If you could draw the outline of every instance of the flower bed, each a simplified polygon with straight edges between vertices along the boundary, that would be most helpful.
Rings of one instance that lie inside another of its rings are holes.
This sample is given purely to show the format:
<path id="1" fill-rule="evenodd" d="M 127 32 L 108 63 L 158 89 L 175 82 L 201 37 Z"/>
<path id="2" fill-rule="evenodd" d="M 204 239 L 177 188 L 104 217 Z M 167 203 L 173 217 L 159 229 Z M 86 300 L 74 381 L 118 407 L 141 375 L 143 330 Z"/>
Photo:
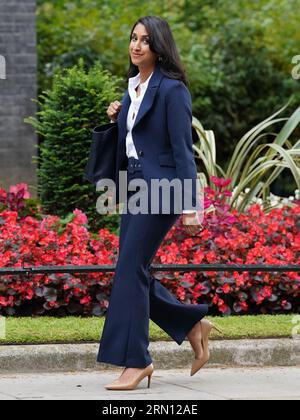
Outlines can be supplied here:
<path id="1" fill-rule="evenodd" d="M 203 231 L 193 238 L 187 234 L 180 218 L 166 236 L 152 263 L 199 264 L 205 263 L 272 264 L 300 264 L 300 203 L 273 210 L 266 215 L 257 203 L 242 214 L 230 210 L 226 202 L 231 193 L 225 189 L 231 181 L 214 179 L 216 190 L 206 188 L 205 209 L 215 209 L 206 213 Z M 117 263 L 118 237 L 105 229 L 101 229 L 96 238 L 89 233 L 86 215 L 76 208 L 64 221 L 55 216 L 41 216 L 24 204 L 29 198 L 25 185 L 19 184 L 8 194 L 0 189 L 0 201 L 3 207 L 0 213 L 0 267 L 74 265 L 109 265 Z M 211 314 L 244 314 L 300 312 L 300 273 L 244 273 L 208 272 L 204 273 L 156 272 L 155 276 L 184 303 L 209 303 Z M 106 311 L 114 273 L 64 274 L 17 276 L 10 275 L 2 276 L 0 284 L 0 314 L 5 315 L 39 315 L 46 314 L 65 315 L 70 314 L 103 315 Z"/>

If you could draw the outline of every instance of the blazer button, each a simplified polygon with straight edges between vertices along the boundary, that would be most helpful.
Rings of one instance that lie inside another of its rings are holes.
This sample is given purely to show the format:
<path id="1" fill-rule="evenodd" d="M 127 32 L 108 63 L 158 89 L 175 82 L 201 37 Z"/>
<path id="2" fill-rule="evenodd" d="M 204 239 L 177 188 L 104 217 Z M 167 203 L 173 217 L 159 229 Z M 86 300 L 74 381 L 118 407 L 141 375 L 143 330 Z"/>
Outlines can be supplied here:
<path id="1" fill-rule="evenodd" d="M 143 156 L 144 154 L 144 153 L 141 149 L 139 152 L 139 156 Z"/>

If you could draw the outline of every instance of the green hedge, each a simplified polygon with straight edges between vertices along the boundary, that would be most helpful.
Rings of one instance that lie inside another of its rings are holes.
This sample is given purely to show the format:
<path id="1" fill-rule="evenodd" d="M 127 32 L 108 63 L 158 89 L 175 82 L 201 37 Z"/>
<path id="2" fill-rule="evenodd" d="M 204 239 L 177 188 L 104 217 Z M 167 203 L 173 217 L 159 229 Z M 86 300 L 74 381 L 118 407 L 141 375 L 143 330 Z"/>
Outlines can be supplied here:
<path id="1" fill-rule="evenodd" d="M 92 230 L 105 226 L 113 231 L 118 228 L 118 215 L 100 216 L 96 210 L 97 195 L 94 186 L 84 178 L 84 168 L 88 158 L 91 142 L 91 131 L 94 126 L 109 122 L 106 112 L 108 104 L 114 100 L 121 99 L 123 92 L 119 90 L 120 79 L 104 69 L 98 61 L 93 68 L 85 69 L 83 60 L 79 60 L 78 64 L 69 69 L 57 70 L 54 77 L 52 88 L 39 95 L 37 118 L 31 117 L 24 120 L 33 125 L 42 138 L 38 160 L 38 192 L 44 213 L 57 215 L 62 217 L 77 208 L 85 212 L 88 217 Z"/>

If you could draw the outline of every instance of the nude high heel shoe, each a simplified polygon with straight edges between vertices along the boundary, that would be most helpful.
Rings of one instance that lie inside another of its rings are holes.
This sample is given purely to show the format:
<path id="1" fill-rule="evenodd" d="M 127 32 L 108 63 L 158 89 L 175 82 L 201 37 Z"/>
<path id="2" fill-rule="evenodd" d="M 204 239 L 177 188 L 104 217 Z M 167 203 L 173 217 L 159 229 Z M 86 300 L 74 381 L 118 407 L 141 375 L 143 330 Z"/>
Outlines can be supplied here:
<path id="1" fill-rule="evenodd" d="M 106 389 L 111 390 L 132 390 L 136 389 L 139 383 L 147 376 L 148 378 L 148 388 L 150 388 L 150 384 L 152 375 L 154 370 L 153 365 L 152 363 L 146 367 L 139 375 L 136 379 L 131 382 L 123 383 L 122 384 L 117 382 L 110 384 L 105 386 Z"/>
<path id="2" fill-rule="evenodd" d="M 209 336 L 212 329 L 215 329 L 222 334 L 223 334 L 223 332 L 213 324 L 209 321 L 205 319 L 204 319 L 200 321 L 201 323 L 202 338 L 201 341 L 203 352 L 203 353 L 202 357 L 193 361 L 191 369 L 190 376 L 192 376 L 197 372 L 209 361 L 210 357 L 210 353 L 208 344 L 209 340 Z"/>

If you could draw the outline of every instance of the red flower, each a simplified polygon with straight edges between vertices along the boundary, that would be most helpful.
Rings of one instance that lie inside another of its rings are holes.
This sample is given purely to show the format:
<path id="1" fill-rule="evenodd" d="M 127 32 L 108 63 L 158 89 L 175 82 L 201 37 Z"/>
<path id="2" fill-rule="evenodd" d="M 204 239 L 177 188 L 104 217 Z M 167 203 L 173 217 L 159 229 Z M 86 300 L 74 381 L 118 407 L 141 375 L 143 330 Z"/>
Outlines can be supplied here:
<path id="1" fill-rule="evenodd" d="M 226 313 L 227 312 L 229 308 L 228 307 L 222 299 L 219 299 L 218 302 L 219 311 L 222 313 Z"/>
<path id="2" fill-rule="evenodd" d="M 8 305 L 6 298 L 2 296 L 0 296 L 0 307 L 2 306 L 4 307 Z"/>
<path id="3" fill-rule="evenodd" d="M 219 191 L 208 188 L 206 192 L 206 204 L 214 206 L 214 211 L 205 215 L 204 228 L 197 237 L 190 237 L 181 223 L 176 223 L 165 237 L 155 256 L 153 263 L 198 264 L 208 263 L 243 264 L 300 264 L 300 237 L 299 226 L 300 202 L 294 207 L 286 207 L 265 213 L 259 205 L 253 205 L 240 215 L 236 210 L 231 210 L 227 200 L 230 194 L 227 190 Z M 100 229 L 98 235 L 92 238 L 88 230 L 86 214 L 75 208 L 70 223 L 62 222 L 60 218 L 54 215 L 36 218 L 32 215 L 21 217 L 19 205 L 26 195 L 25 189 L 13 188 L 8 194 L 0 189 L 0 198 L 5 208 L 0 215 L 0 267 L 12 267 L 73 264 L 78 265 L 109 265 L 117 263 L 119 238 L 107 229 Z M 283 311 L 296 311 L 299 304 L 300 286 L 300 273 L 235 272 L 231 273 L 212 271 L 200 272 L 172 272 L 160 277 L 166 287 L 183 302 L 202 303 L 199 298 L 208 303 L 212 314 L 230 314 L 230 312 L 273 313 Z M 17 276 L 3 276 L 0 300 L 0 314 L 22 314 L 23 308 L 33 307 L 41 313 L 58 309 L 63 313 L 89 314 L 107 309 L 113 277 L 113 273 L 95 273 L 86 274 L 79 273 L 69 274 L 35 275 L 28 279 L 21 279 Z M 12 206 L 16 204 L 16 211 L 5 202 L 8 198 Z M 220 296 L 226 296 L 226 303 Z M 221 181 L 218 185 L 225 185 Z"/>
<path id="4" fill-rule="evenodd" d="M 86 296 L 81 299 L 80 300 L 80 304 L 85 305 L 91 302 L 91 298 L 90 296 Z"/>
<path id="5" fill-rule="evenodd" d="M 6 204 L 7 196 L 7 192 L 3 189 L 0 188 L 0 203 Z"/>
<path id="6" fill-rule="evenodd" d="M 35 294 L 33 290 L 31 289 L 30 289 L 26 291 L 25 299 L 30 300 L 34 297 Z"/>
<path id="7" fill-rule="evenodd" d="M 226 283 L 226 284 L 221 287 L 224 293 L 227 294 L 231 292 L 231 288 L 229 284 Z"/>

